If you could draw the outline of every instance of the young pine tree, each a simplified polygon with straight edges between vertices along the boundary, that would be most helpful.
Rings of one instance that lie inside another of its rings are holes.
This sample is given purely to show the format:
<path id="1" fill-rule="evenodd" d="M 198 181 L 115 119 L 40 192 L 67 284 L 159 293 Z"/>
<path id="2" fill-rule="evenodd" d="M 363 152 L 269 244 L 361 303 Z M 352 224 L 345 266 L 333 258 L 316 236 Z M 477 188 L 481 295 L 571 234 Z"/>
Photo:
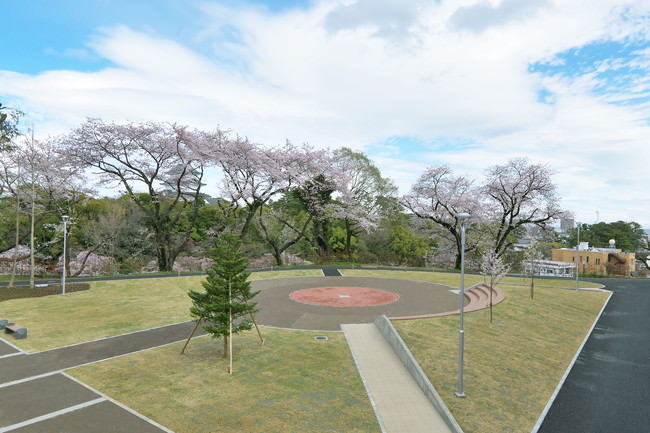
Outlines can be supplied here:
<path id="1" fill-rule="evenodd" d="M 217 246 L 215 257 L 215 264 L 207 270 L 207 279 L 202 282 L 205 292 L 190 291 L 188 294 L 192 300 L 193 305 L 190 309 L 192 316 L 203 322 L 203 328 L 215 338 L 224 337 L 224 358 L 231 356 L 229 342 L 230 336 L 252 328 L 253 315 L 257 310 L 256 303 L 251 301 L 259 292 L 252 292 L 248 280 L 249 273 L 245 272 L 248 263 L 238 250 L 238 243 L 232 239 L 226 239 Z"/>

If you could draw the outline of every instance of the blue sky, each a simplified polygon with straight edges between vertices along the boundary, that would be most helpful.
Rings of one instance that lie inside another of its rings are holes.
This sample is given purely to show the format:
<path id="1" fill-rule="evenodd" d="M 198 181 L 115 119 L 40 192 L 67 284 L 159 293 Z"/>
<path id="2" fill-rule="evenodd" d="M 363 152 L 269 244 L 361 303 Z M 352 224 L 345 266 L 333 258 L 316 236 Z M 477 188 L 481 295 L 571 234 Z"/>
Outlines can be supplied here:
<path id="1" fill-rule="evenodd" d="M 288 140 L 329 147 L 348 146 L 368 154 L 404 194 L 427 166 L 443 164 L 480 180 L 484 168 L 521 155 L 553 167 L 564 209 L 573 211 L 581 222 L 635 220 L 650 228 L 650 198 L 647 169 L 650 158 L 650 4 L 644 0 L 318 0 L 269 1 L 95 0 L 3 1 L 3 36 L 0 42 L 0 101 L 25 111 L 24 126 L 32 124 L 39 137 L 66 132 L 89 116 L 111 121 L 140 120 L 174 121 L 208 129 L 218 125 L 270 146 Z"/>

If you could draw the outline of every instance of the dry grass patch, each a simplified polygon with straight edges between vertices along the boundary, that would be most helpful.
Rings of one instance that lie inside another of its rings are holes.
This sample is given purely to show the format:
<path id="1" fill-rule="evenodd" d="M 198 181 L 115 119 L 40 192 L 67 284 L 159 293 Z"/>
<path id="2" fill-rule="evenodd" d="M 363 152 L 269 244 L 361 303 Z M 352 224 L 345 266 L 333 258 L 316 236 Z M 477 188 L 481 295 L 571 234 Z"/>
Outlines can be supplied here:
<path id="1" fill-rule="evenodd" d="M 464 388 L 467 398 L 460 399 L 453 396 L 457 388 L 458 360 L 458 316 L 409 321 L 393 321 L 395 326 L 466 433 L 530 432 L 537 419 L 609 295 L 605 292 L 579 291 L 537 287 L 534 300 L 528 299 L 528 288 L 520 286 L 500 286 L 506 293 L 506 301 L 494 307 L 494 324 L 489 324 L 486 310 L 465 314 L 465 349 Z"/>
<path id="2" fill-rule="evenodd" d="M 372 409 L 342 333 L 319 333 L 270 329 L 264 328 L 266 343 L 262 348 L 255 332 L 248 332 L 234 339 L 234 374 L 231 378 L 226 372 L 227 361 L 221 357 L 222 343 L 205 336 L 191 342 L 185 355 L 179 356 L 181 343 L 72 370 L 71 374 L 104 393 L 153 419 L 178 433 L 211 432 L 269 433 L 312 432 L 318 431 L 363 433 L 380 431 Z M 329 341 L 314 341 L 314 335 L 328 335 Z"/>

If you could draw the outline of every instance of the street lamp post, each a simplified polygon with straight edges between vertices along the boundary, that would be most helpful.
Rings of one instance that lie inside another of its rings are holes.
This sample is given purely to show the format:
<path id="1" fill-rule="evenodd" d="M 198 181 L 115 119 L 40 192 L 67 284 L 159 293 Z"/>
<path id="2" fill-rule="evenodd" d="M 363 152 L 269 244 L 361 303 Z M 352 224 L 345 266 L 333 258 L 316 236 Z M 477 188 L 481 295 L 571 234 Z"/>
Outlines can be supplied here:
<path id="1" fill-rule="evenodd" d="M 463 368 L 464 362 L 463 358 L 464 354 L 464 308 L 465 304 L 464 293 L 464 273 L 465 229 L 466 220 L 471 216 L 467 213 L 460 213 L 456 215 L 459 221 L 461 230 L 461 265 L 460 288 L 459 294 L 460 314 L 459 341 L 458 391 L 455 393 L 456 397 L 462 398 L 466 397 L 463 391 Z"/>
<path id="2" fill-rule="evenodd" d="M 580 244 L 580 223 L 577 223 L 577 236 L 576 257 L 576 291 L 579 290 L 579 274 L 580 256 L 579 252 L 581 251 L 579 250 Z"/>
<path id="3" fill-rule="evenodd" d="M 63 215 L 62 218 L 64 227 L 63 228 L 63 250 L 62 285 L 62 294 L 64 297 L 65 293 L 66 268 L 66 259 L 67 237 L 67 222 L 69 218 L 67 215 Z"/>

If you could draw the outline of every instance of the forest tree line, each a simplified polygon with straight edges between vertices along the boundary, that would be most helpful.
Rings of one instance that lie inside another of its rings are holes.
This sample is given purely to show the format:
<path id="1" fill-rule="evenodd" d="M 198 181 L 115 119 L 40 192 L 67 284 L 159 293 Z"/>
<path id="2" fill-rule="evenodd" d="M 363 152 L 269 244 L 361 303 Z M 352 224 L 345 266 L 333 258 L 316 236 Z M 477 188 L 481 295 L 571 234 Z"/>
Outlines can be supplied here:
<path id="1" fill-rule="evenodd" d="M 477 263 L 487 251 L 509 262 L 518 260 L 512 249 L 518 238 L 529 236 L 537 239 L 545 256 L 552 246 L 572 246 L 572 235 L 562 238 L 551 227 L 563 216 L 551 168 L 519 157 L 485 169 L 481 180 L 462 175 L 443 165 L 428 167 L 405 195 L 399 196 L 396 187 L 366 155 L 348 148 L 320 149 L 288 142 L 277 146 L 264 146 L 224 130 L 205 131 L 170 123 L 147 122 L 117 124 L 91 118 L 67 134 L 41 140 L 19 134 L 15 126 L 3 128 L 0 188 L 0 248 L 5 265 L 21 260 L 56 264 L 63 252 L 63 215 L 68 216 L 66 260 L 81 252 L 112 258 L 115 272 L 137 272 L 153 259 L 159 271 L 170 271 L 178 257 L 209 257 L 216 238 L 227 232 L 242 239 L 247 257 L 254 258 L 270 253 L 276 265 L 282 265 L 287 253 L 314 262 L 335 261 L 458 268 L 460 257 L 460 214 L 468 213 L 466 246 L 467 261 Z M 648 242 L 638 224 L 620 222 L 615 229 L 626 235 L 616 236 L 626 249 L 639 250 Z M 601 242 L 595 233 L 611 227 L 584 225 L 580 240 L 587 240 L 591 228 L 594 234 L 592 244 Z M 216 198 L 205 194 L 206 187 L 219 192 Z M 111 195 L 97 193 L 109 190 Z"/>

